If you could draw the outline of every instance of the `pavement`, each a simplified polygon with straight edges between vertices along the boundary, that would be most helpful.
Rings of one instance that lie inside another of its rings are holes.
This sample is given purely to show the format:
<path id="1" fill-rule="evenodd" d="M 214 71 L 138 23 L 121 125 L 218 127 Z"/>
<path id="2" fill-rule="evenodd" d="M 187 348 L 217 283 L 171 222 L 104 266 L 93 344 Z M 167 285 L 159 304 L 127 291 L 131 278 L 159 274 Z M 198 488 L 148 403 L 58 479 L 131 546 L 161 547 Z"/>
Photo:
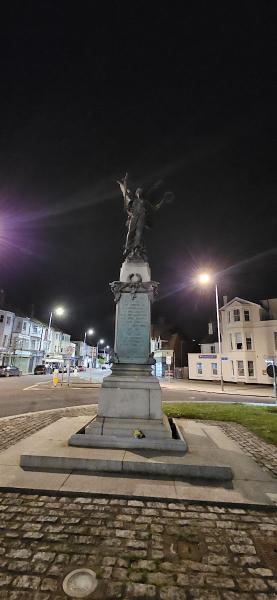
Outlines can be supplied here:
<path id="1" fill-rule="evenodd" d="M 224 390 L 221 391 L 219 382 L 199 381 L 194 380 L 170 379 L 166 378 L 160 381 L 161 385 L 164 389 L 168 389 L 185 392 L 186 391 L 195 391 L 219 395 L 225 395 L 233 396 L 265 398 L 275 401 L 275 396 L 272 385 L 265 386 L 250 384 L 239 385 L 237 384 L 224 383 Z"/>
<path id="2" fill-rule="evenodd" d="M 5 488 L 62 491 L 102 493 L 120 496 L 124 495 L 160 498 L 184 499 L 246 504 L 277 504 L 277 480 L 268 469 L 264 470 L 216 425 L 202 424 L 178 418 L 178 425 L 184 436 L 189 448 L 188 452 L 170 452 L 96 448 L 87 448 L 68 445 L 68 440 L 74 433 L 87 425 L 91 417 L 81 415 L 62 418 L 16 443 L 0 454 L 0 474 L 1 486 Z"/>
<path id="3" fill-rule="evenodd" d="M 55 489 L 37 492 L 21 489 L 0 491 L 0 600 L 65 600 L 70 597 L 62 590 L 65 576 L 77 569 L 91 569 L 95 575 L 96 589 L 87 597 L 93 600 L 107 599 L 138 600 L 277 600 L 277 506 L 255 506 L 250 502 L 246 504 L 236 502 L 224 503 L 216 499 L 197 501 L 167 497 L 167 486 L 164 482 L 164 498 L 153 498 L 157 481 L 151 487 L 149 479 L 141 478 L 139 485 L 144 486 L 150 496 L 132 495 L 125 486 L 115 492 L 109 484 L 109 477 L 105 476 L 106 493 L 92 486 L 86 492 L 79 474 L 79 491 Z M 45 432 L 45 426 L 55 422 L 59 429 L 60 418 L 93 416 L 96 406 L 79 407 L 51 410 L 0 419 L 0 458 L 7 448 L 12 455 L 20 441 L 26 444 L 26 437 Z M 261 440 L 241 426 L 234 424 L 217 424 L 229 439 L 234 441 L 245 454 L 252 457 L 263 473 L 262 489 L 269 473 L 271 479 L 277 472 L 277 448 Z M 36 482 L 39 487 L 45 488 L 47 473 L 38 473 Z M 61 473 L 54 473 L 54 477 L 61 477 Z"/>
<path id="4" fill-rule="evenodd" d="M 110 478 L 105 474 L 94 479 L 82 474 L 78 474 L 78 491 L 71 489 L 70 474 L 56 473 L 51 474 L 56 479 L 56 489 L 47 489 L 48 472 L 35 473 L 35 486 L 41 490 L 7 488 L 0 490 L 0 600 L 65 600 L 70 597 L 63 591 L 64 578 L 77 569 L 89 569 L 94 573 L 95 591 L 86 597 L 97 600 L 140 600 L 277 600 L 277 507 L 238 502 L 238 497 L 228 502 L 220 501 L 211 487 L 202 490 L 204 500 L 199 501 L 170 496 L 167 482 L 142 478 Z M 34 437 L 41 438 L 52 424 L 56 424 L 57 432 L 62 419 L 68 419 L 68 428 L 75 418 L 91 418 L 95 413 L 96 405 L 59 408 L 0 419 L 0 460 L 3 467 L 6 451 L 15 457 L 20 443 L 30 450 Z M 217 422 L 217 426 L 225 436 L 223 444 L 235 442 L 239 453 L 260 468 L 262 479 L 261 488 L 277 476 L 277 448 L 261 440 L 240 425 Z M 212 424 L 201 425 L 202 433 L 208 438 Z M 163 487 L 163 498 L 155 498 L 157 484 Z M 65 483 L 63 491 L 57 484 L 62 477 Z M 190 484 L 185 492 L 195 489 Z"/>

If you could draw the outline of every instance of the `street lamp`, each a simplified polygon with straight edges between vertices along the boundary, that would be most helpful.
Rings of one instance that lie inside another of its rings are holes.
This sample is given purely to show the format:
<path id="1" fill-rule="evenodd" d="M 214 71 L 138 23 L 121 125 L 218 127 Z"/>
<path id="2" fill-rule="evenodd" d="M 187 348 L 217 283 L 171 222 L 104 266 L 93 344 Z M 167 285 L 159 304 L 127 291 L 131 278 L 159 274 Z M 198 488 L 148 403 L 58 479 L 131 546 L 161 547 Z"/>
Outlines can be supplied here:
<path id="1" fill-rule="evenodd" d="M 217 282 L 215 282 L 215 290 L 216 306 L 217 322 L 218 344 L 219 350 L 218 355 L 219 353 L 220 369 L 220 377 L 221 391 L 224 391 L 223 375 L 222 370 L 222 352 L 221 348 L 220 325 L 219 310 L 218 291 Z M 202 285 L 207 285 L 213 281 L 214 279 L 212 275 L 207 272 L 203 272 L 199 274 L 197 278 L 198 282 Z"/>
<path id="2" fill-rule="evenodd" d="M 97 354 L 96 359 L 98 364 L 98 353 L 99 345 L 103 345 L 105 341 L 105 340 L 101 338 L 101 339 L 97 341 Z"/>
<path id="3" fill-rule="evenodd" d="M 94 334 L 94 330 L 95 329 L 91 328 L 85 331 L 83 343 L 84 347 L 83 361 L 85 364 L 86 347 L 86 341 L 87 335 L 92 335 Z M 84 364 L 83 366 L 85 366 Z"/>
<path id="4" fill-rule="evenodd" d="M 53 315 L 59 316 L 63 316 L 65 311 L 65 310 L 62 306 L 58 306 L 50 312 L 49 322 L 48 327 L 48 331 L 47 342 L 51 341 L 49 339 L 50 330 L 52 322 Z M 49 346 L 48 351 L 50 347 L 51 346 Z"/>

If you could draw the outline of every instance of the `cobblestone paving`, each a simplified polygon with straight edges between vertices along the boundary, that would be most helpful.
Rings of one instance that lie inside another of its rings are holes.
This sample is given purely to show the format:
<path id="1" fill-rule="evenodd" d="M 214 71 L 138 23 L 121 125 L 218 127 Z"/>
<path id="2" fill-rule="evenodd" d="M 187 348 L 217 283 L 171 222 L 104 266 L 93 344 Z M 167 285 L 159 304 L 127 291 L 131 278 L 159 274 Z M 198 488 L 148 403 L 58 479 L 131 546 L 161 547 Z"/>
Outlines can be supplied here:
<path id="1" fill-rule="evenodd" d="M 0 539 L 0 600 L 63 600 L 67 598 L 62 589 L 62 583 L 66 574 L 76 568 L 84 567 L 95 570 L 99 584 L 90 599 L 201 600 L 277 600 L 277 510 L 259 511 L 248 509 L 195 505 L 187 503 L 156 502 L 92 497 L 47 496 L 12 493 L 2 493 L 0 499 L 1 520 Z"/>
<path id="2" fill-rule="evenodd" d="M 90 415 L 94 415 L 96 411 L 95 406 L 91 406 L 45 411 L 38 413 L 29 413 L 29 414 L 17 417 L 5 418 L 0 419 L 0 451 L 6 449 L 10 446 L 16 443 L 22 439 L 35 433 L 39 430 L 49 425 L 62 417 L 67 416 Z"/>
<path id="3" fill-rule="evenodd" d="M 90 599 L 202 600 L 277 600 L 277 510 L 257 511 L 250 508 L 233 508 L 195 505 L 187 503 L 157 502 L 92 497 L 44 496 L 13 493 L 0 493 L 0 600 L 64 600 L 69 597 L 62 591 L 62 581 L 67 573 L 78 567 L 90 568 L 97 573 L 98 585 Z M 83 414 L 94 415 L 95 407 L 90 407 L 44 412 L 0 421 L 0 449 L 4 449 L 62 417 Z M 263 441 L 240 425 L 220 422 L 219 426 L 262 466 L 276 475 L 277 449 Z"/>
<path id="4" fill-rule="evenodd" d="M 218 426 L 243 449 L 245 453 L 249 455 L 260 465 L 265 469 L 270 471 L 273 476 L 277 477 L 277 447 L 264 441 L 246 428 L 240 424 L 212 421 L 197 421 L 212 425 L 213 424 Z"/>

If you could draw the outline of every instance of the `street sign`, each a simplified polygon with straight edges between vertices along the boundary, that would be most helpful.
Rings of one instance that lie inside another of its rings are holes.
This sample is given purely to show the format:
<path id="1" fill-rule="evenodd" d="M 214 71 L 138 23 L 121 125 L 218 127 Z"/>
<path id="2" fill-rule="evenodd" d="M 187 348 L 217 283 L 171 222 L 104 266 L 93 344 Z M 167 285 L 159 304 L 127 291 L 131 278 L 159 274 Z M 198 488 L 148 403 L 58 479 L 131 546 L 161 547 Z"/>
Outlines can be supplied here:
<path id="1" fill-rule="evenodd" d="M 274 376 L 274 370 L 275 372 L 275 377 L 277 374 L 277 366 L 272 364 L 270 364 L 269 366 L 268 364 L 266 371 L 269 377 L 273 378 Z"/>

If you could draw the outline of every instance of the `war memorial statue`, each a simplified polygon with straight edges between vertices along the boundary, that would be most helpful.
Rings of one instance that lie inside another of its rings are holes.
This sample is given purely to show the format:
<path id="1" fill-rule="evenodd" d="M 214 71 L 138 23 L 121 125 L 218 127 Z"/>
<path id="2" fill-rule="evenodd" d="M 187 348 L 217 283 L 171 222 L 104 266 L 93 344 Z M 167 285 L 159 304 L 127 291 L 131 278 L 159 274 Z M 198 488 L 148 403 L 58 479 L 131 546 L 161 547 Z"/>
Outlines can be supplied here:
<path id="1" fill-rule="evenodd" d="M 127 214 L 127 232 L 124 256 L 129 260 L 140 260 L 147 261 L 147 257 L 144 240 L 144 230 L 150 228 L 152 220 L 152 213 L 158 210 L 165 203 L 172 202 L 173 198 L 172 192 L 166 191 L 157 203 L 150 200 L 164 183 L 160 180 L 152 186 L 148 191 L 144 191 L 140 186 L 132 193 L 128 186 L 128 175 L 127 173 L 122 181 L 117 181 L 120 187 L 124 201 L 124 208 Z"/>
<path id="2" fill-rule="evenodd" d="M 30 468 L 63 469 L 94 474 L 115 473 L 118 485 L 125 489 L 125 476 L 139 474 L 135 486 L 136 494 L 145 493 L 144 479 L 155 476 L 194 479 L 231 481 L 233 477 L 232 469 L 229 465 L 229 444 L 224 455 L 225 465 L 221 460 L 222 447 L 219 445 L 219 453 L 214 454 L 216 443 L 212 442 L 212 452 L 207 457 L 206 444 L 201 451 L 201 446 L 206 435 L 195 435 L 195 430 L 181 427 L 176 419 L 170 420 L 163 414 L 160 381 L 152 374 L 153 358 L 150 347 L 151 306 L 158 289 L 158 283 L 152 280 L 144 243 L 144 233 L 150 222 L 151 215 L 165 202 L 171 201 L 173 195 L 168 192 L 155 199 L 161 188 L 159 184 L 146 191 L 139 187 L 133 194 L 130 190 L 126 176 L 119 184 L 123 194 L 125 207 L 128 217 L 124 260 L 121 266 L 119 280 L 110 284 L 114 296 L 116 311 L 114 354 L 112 373 L 104 378 L 100 391 L 96 416 L 85 421 L 81 416 L 80 428 L 67 439 L 67 444 L 58 436 L 58 446 L 49 451 L 48 437 L 46 450 L 21 455 L 20 466 Z M 95 481 L 93 477 L 87 489 L 94 490 Z M 99 489 L 105 484 L 101 477 L 98 481 Z M 179 491 L 174 482 L 174 496 Z M 189 449 L 183 432 L 189 439 Z"/>
<path id="3" fill-rule="evenodd" d="M 173 439 L 168 419 L 162 414 L 161 391 L 159 380 L 152 374 L 153 358 L 150 347 L 151 317 L 151 304 L 158 292 L 158 283 L 152 280 L 145 247 L 144 236 L 145 230 L 150 228 L 153 214 L 164 204 L 173 201 L 173 193 L 166 191 L 161 193 L 162 185 L 161 180 L 146 191 L 139 187 L 134 191 L 130 190 L 127 173 L 123 180 L 118 181 L 124 200 L 124 208 L 127 214 L 127 233 L 124 251 L 124 260 L 121 267 L 119 280 L 110 283 L 116 306 L 116 319 L 112 374 L 104 378 L 101 388 L 96 419 L 86 427 L 86 436 L 75 435 L 71 439 L 71 444 L 79 445 L 81 438 L 81 444 L 96 447 L 119 448 L 133 448 L 169 450 L 179 449 L 184 451 L 186 445 L 183 439 Z M 141 434 L 138 439 L 138 430 Z"/>

